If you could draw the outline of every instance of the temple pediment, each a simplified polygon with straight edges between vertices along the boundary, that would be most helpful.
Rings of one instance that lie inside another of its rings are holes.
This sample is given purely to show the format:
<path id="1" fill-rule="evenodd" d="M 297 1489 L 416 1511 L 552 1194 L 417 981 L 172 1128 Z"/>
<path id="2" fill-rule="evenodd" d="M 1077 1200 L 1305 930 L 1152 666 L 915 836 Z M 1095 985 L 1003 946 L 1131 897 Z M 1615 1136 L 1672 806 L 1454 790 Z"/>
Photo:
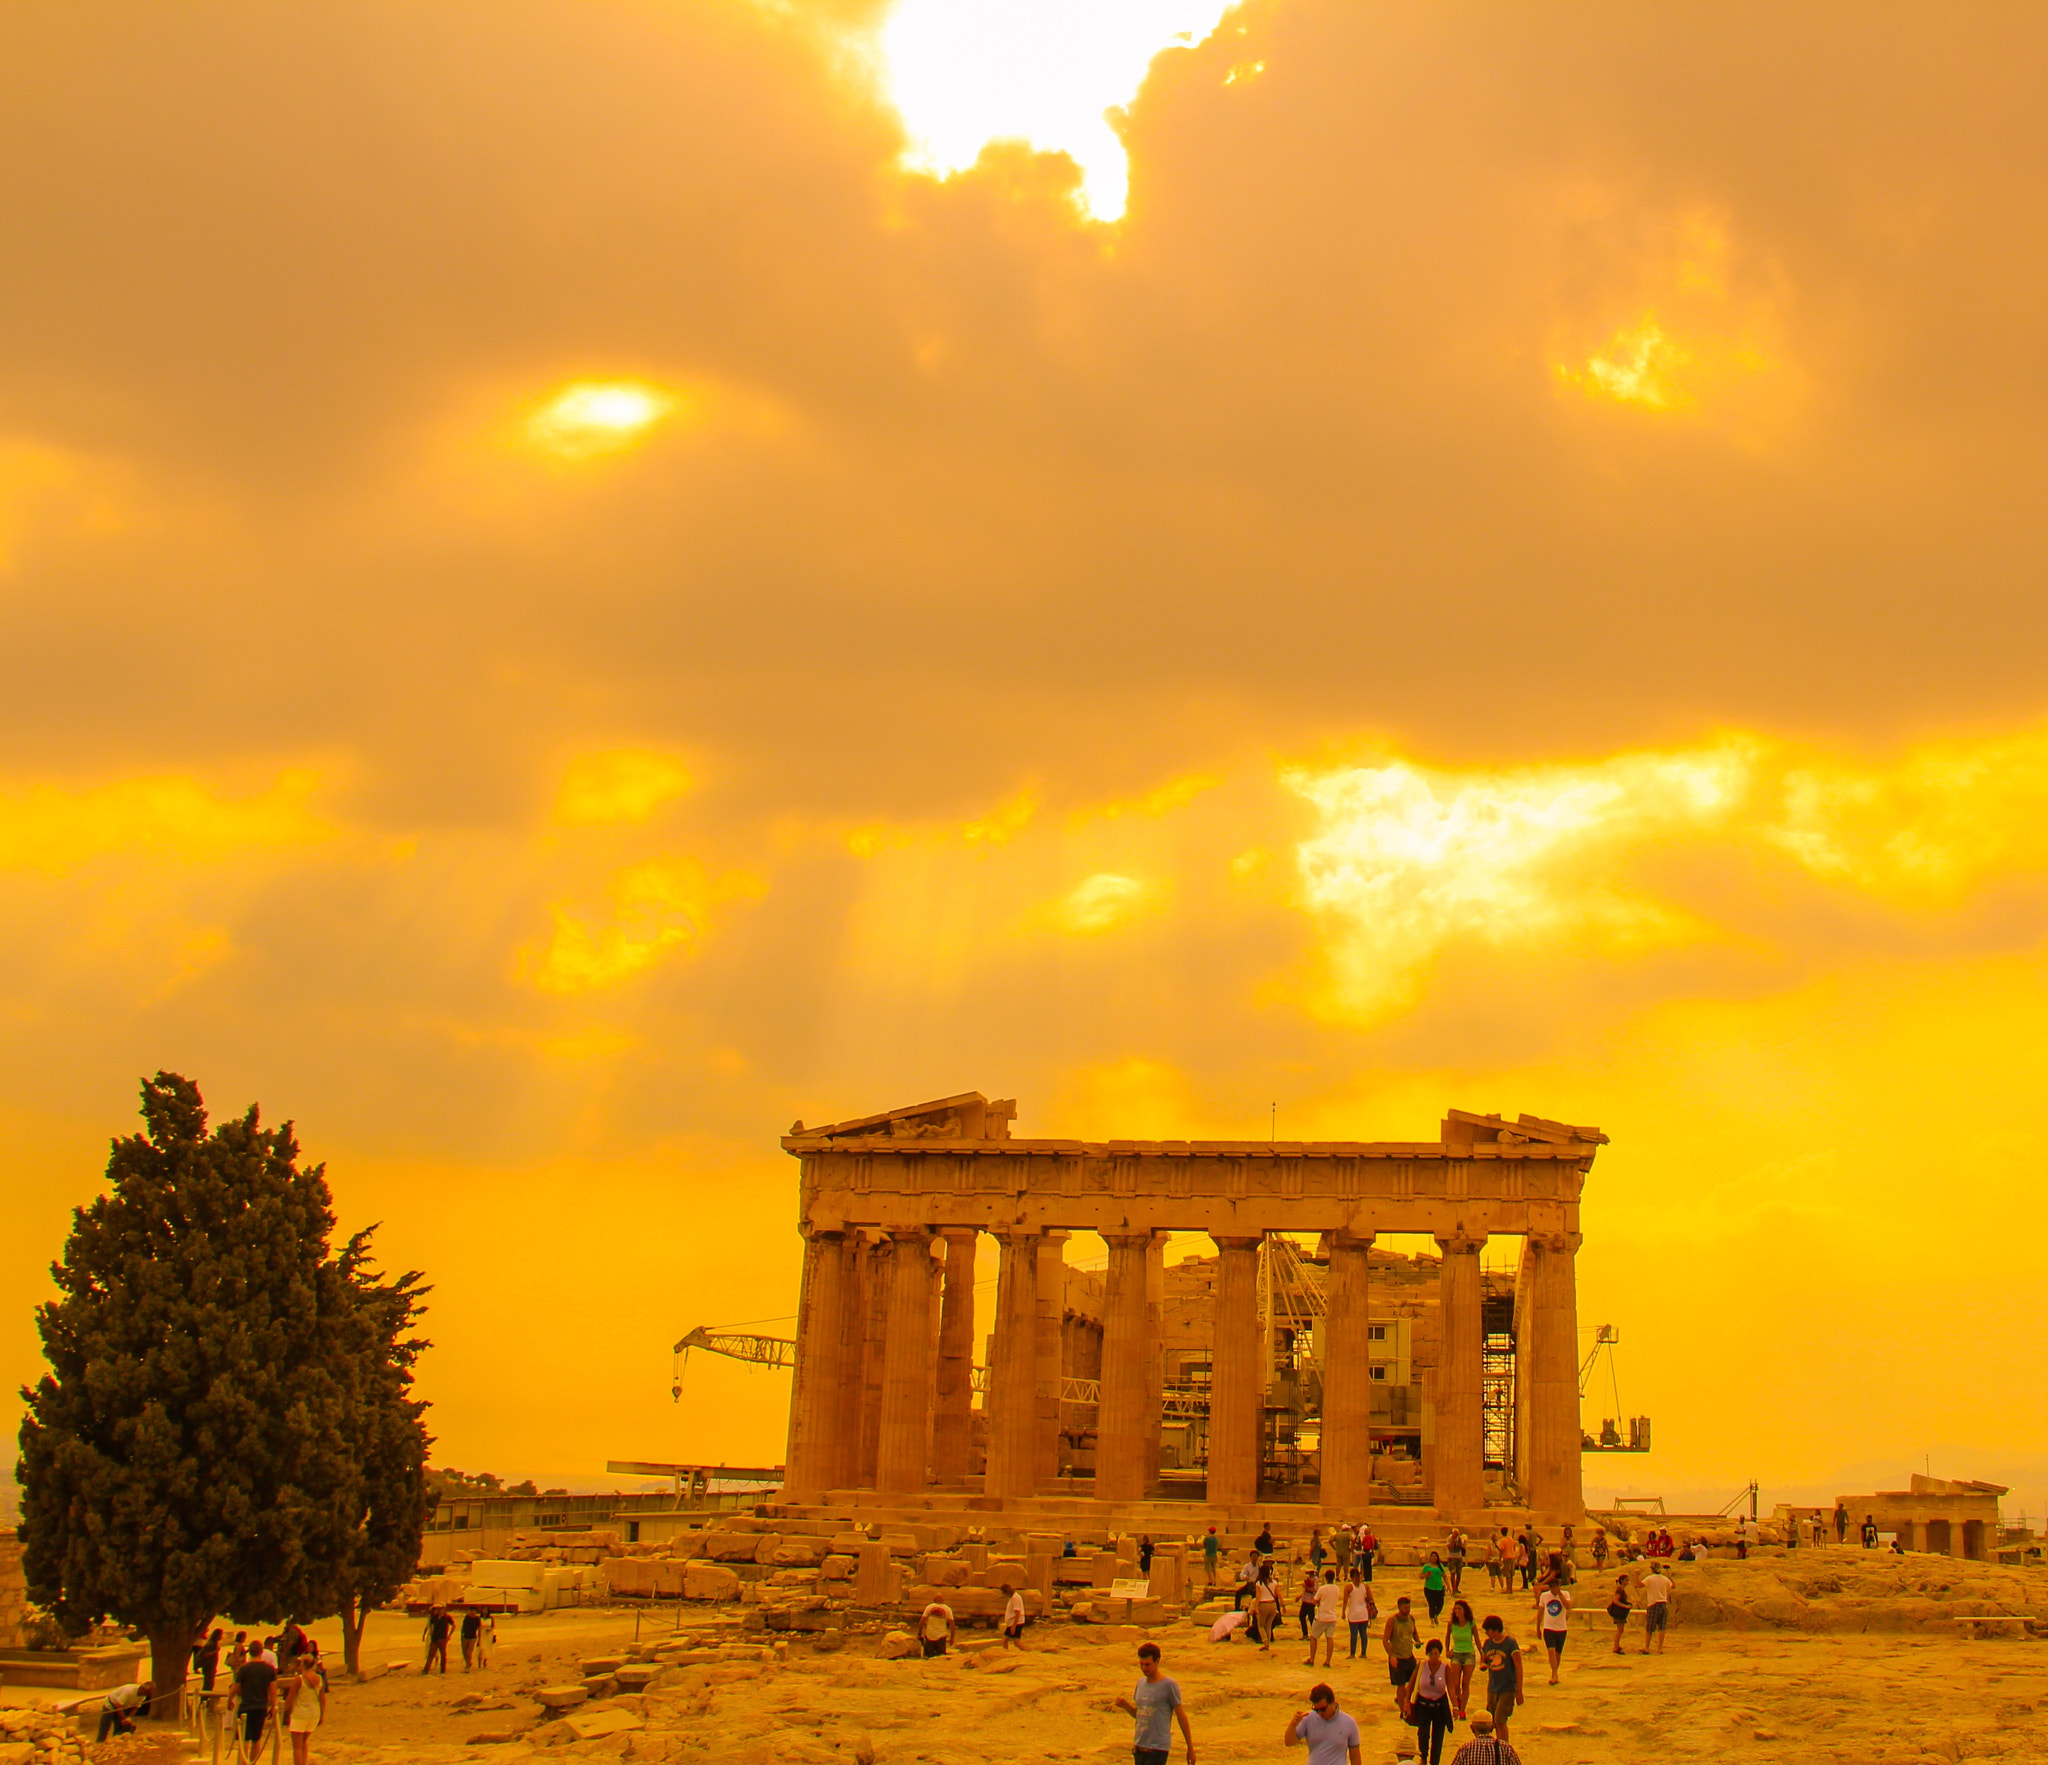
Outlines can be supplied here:
<path id="1" fill-rule="evenodd" d="M 824 1141 L 877 1138 L 909 1140 L 1007 1140 L 1016 1111 L 1015 1100 L 990 1100 L 978 1092 L 970 1092 L 809 1129 L 800 1121 L 792 1126 L 790 1138 Z"/>

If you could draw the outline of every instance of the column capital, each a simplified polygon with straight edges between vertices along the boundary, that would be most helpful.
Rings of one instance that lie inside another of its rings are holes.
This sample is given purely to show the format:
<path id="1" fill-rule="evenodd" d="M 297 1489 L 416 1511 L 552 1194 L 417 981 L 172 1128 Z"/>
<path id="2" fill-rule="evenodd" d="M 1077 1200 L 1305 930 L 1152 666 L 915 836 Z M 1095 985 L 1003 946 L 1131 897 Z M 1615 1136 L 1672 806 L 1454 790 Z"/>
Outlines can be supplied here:
<path id="1" fill-rule="evenodd" d="M 1332 1249 L 1371 1251 L 1377 1234 L 1372 1231 L 1355 1231 L 1341 1228 L 1330 1235 Z"/>
<path id="2" fill-rule="evenodd" d="M 1575 1254 L 1583 1243 L 1583 1235 L 1579 1231 L 1533 1231 L 1525 1234 L 1527 1241 L 1547 1251 Z"/>
<path id="3" fill-rule="evenodd" d="M 1247 1235 L 1227 1234 L 1219 1234 L 1212 1232 L 1209 1234 L 1219 1250 L 1233 1250 L 1256 1249 L 1264 1242 L 1264 1233 Z"/>
<path id="4" fill-rule="evenodd" d="M 1142 1228 L 1118 1231 L 1101 1231 L 1099 1234 L 1109 1246 L 1120 1248 L 1148 1248 L 1156 1233 Z"/>
<path id="5" fill-rule="evenodd" d="M 1444 1254 L 1473 1254 L 1484 1248 L 1489 1236 L 1484 1232 L 1473 1232 L 1461 1226 L 1446 1232 L 1434 1234 L 1434 1239 Z"/>
<path id="6" fill-rule="evenodd" d="M 960 1226 L 946 1225 L 936 1228 L 937 1235 L 949 1243 L 960 1240 L 970 1240 L 978 1238 L 980 1229 L 972 1226 Z"/>
<path id="7" fill-rule="evenodd" d="M 853 1230 L 844 1224 L 823 1226 L 806 1223 L 800 1228 L 801 1234 L 807 1242 L 844 1241 L 853 1234 Z"/>

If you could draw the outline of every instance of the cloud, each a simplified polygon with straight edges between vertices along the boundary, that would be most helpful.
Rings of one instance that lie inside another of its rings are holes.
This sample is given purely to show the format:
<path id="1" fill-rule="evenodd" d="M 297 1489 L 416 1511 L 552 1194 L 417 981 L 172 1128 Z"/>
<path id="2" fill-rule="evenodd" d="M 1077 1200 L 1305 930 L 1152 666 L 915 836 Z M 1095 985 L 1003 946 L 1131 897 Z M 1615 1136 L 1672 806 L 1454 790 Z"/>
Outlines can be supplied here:
<path id="1" fill-rule="evenodd" d="M 1942 1372 L 1925 1319 L 1986 1317 L 1989 1341 L 2025 1340 L 2026 1232 L 1926 1224 L 1932 1135 L 2025 1222 L 2045 896 L 2041 463 L 2048 263 L 2032 137 L 2048 21 L 2022 8 L 1871 12 L 1777 8 L 1768 57 L 1713 11 L 1252 0 L 1231 9 L 1078 8 L 1005 62 L 1000 32 L 893 71 L 876 46 L 988 24 L 983 10 L 837 0 L 645 6 L 134 4 L 115 35 L 88 8 L 35 0 L 0 9 L 0 203 L 18 234 L 0 309 L 0 1115 L 21 1154 L 0 1195 L 34 1252 L 0 1262 L 0 1391 L 33 1370 L 28 1305 L 143 1071 L 187 1066 L 218 1100 L 295 1116 L 344 1196 L 433 1271 L 447 1451 L 471 1462 L 777 1450 L 779 1397 L 732 1392 L 730 1415 L 674 1414 L 649 1301 L 604 1321 L 619 1364 L 569 1413 L 535 1418 L 490 1285 L 533 1221 L 734 1204 L 743 1280 L 695 1239 L 665 1277 L 729 1317 L 793 1303 L 785 1126 L 978 1085 L 1073 1133 L 1223 1131 L 1424 1134 L 1450 1101 L 1601 1122 L 1617 1132 L 1589 1201 L 1588 1293 L 1641 1347 L 1673 1473 L 1868 1435 L 1868 1417 L 1799 1408 L 1816 1375 L 1778 1347 L 1820 1327 L 1847 1368 L 1881 1340 L 1920 1406 L 1879 1431 L 1957 1439 L 2029 1429 Z M 564 1280 L 610 1281 L 601 1222 L 553 1247 Z M 1711 1357 L 1748 1364 L 1742 1411 L 1719 1404 Z M 479 1246 L 477 1195 L 517 1192 Z"/>
<path id="2" fill-rule="evenodd" d="M 577 756 L 567 767 L 555 802 L 554 820 L 569 827 L 644 822 L 663 806 L 690 791 L 695 781 L 681 758 L 668 753 L 635 749 L 613 749 Z"/>

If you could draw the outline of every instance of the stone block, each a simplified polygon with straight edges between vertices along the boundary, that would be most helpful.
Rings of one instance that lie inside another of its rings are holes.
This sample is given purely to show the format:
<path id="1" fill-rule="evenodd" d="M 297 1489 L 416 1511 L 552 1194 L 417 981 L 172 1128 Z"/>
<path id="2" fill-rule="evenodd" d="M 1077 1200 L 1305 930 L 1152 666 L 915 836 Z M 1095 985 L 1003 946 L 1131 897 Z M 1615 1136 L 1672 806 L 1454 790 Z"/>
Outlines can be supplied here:
<path id="1" fill-rule="evenodd" d="M 823 1541 L 809 1537 L 794 1537 L 785 1535 L 771 1554 L 765 1558 L 757 1554 L 756 1562 L 770 1562 L 779 1567 L 814 1567 L 822 1561 L 826 1553 Z"/>
<path id="2" fill-rule="evenodd" d="M 825 1557 L 819 1566 L 823 1579 L 834 1581 L 848 1581 L 854 1577 L 857 1565 L 857 1558 L 848 1554 L 833 1554 Z"/>
<path id="3" fill-rule="evenodd" d="M 740 1584 L 738 1576 L 730 1569 L 713 1563 L 692 1561 L 686 1564 L 682 1592 L 685 1599 L 707 1601 L 730 1601 L 739 1598 Z"/>
<path id="4" fill-rule="evenodd" d="M 963 1558 L 935 1553 L 929 1553 L 920 1560 L 919 1573 L 923 1582 L 933 1586 L 954 1587 L 967 1585 L 975 1579 L 973 1567 Z"/>
<path id="5" fill-rule="evenodd" d="M 622 1655 L 606 1655 L 583 1659 L 580 1664 L 583 1676 L 587 1679 L 594 1676 L 601 1676 L 614 1673 L 626 1664 L 626 1658 Z"/>
<path id="6" fill-rule="evenodd" d="M 854 1600 L 861 1605 L 880 1606 L 890 1600 L 890 1552 L 885 1540 L 863 1540 L 858 1547 L 857 1567 L 854 1582 Z"/>
<path id="7" fill-rule="evenodd" d="M 651 1559 L 609 1558 L 603 1565 L 605 1581 L 612 1597 L 637 1598 L 653 1597 L 655 1584 L 655 1564 Z"/>
<path id="8" fill-rule="evenodd" d="M 632 1732 L 645 1727 L 644 1717 L 621 1708 L 598 1711 L 577 1711 L 562 1719 L 577 1740 L 591 1740 Z"/>
<path id="9" fill-rule="evenodd" d="M 889 1632 L 883 1637 L 879 1652 L 881 1658 L 887 1660 L 904 1659 L 921 1653 L 917 1641 L 908 1631 L 897 1630 Z"/>
<path id="10" fill-rule="evenodd" d="M 1042 1598 L 1049 1601 L 1054 1591 L 1054 1573 L 1058 1559 L 1051 1555 L 1034 1555 L 1025 1559 L 1024 1584 L 1037 1591 Z"/>
<path id="11" fill-rule="evenodd" d="M 759 1547 L 759 1534 L 720 1531 L 705 1533 L 701 1555 L 710 1561 L 718 1563 L 752 1562 Z"/>
<path id="12" fill-rule="evenodd" d="M 755 1547 L 748 1560 L 765 1565 L 773 1564 L 777 1552 L 783 1547 L 783 1539 L 777 1532 L 763 1532 L 756 1535 L 754 1543 Z"/>
<path id="13" fill-rule="evenodd" d="M 556 1715 L 580 1706 L 588 1701 L 590 1696 L 588 1688 L 581 1684 L 543 1686 L 532 1694 L 549 1714 Z"/>

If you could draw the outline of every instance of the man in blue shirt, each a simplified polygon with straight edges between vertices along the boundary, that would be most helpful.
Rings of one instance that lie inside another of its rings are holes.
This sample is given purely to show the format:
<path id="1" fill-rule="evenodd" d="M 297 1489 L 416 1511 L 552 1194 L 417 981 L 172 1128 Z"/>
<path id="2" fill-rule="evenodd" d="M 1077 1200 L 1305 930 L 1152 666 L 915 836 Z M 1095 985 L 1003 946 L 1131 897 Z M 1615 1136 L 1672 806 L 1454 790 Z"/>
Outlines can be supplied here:
<path id="1" fill-rule="evenodd" d="M 1134 1765 L 1165 1765 L 1170 1752 L 1173 1722 L 1177 1720 L 1186 1744 L 1186 1765 L 1194 1765 L 1195 1753 L 1190 1725 L 1179 1686 L 1160 1671 L 1161 1650 L 1149 1641 L 1140 1646 L 1137 1657 L 1142 1675 L 1131 1698 L 1117 1698 L 1115 1707 L 1132 1715 L 1135 1721 L 1133 1748 Z"/>
<path id="2" fill-rule="evenodd" d="M 1354 1719 L 1339 1710 L 1333 1690 L 1329 1685 L 1320 1683 L 1311 1688 L 1309 1696 L 1311 1708 L 1292 1717 L 1283 1737 L 1287 1746 L 1306 1745 L 1309 1765 L 1360 1765 L 1360 1734 Z"/>

